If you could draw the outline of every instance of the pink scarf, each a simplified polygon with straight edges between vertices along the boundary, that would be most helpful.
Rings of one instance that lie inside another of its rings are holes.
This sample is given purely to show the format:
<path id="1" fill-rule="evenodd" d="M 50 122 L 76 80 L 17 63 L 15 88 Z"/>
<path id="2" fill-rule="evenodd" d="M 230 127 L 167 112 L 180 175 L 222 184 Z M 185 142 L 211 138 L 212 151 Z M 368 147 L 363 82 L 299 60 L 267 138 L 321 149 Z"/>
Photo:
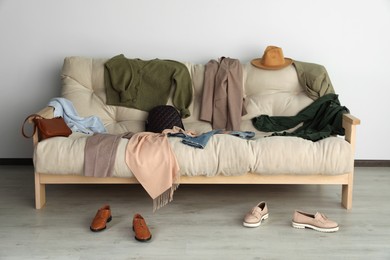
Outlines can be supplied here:
<path id="1" fill-rule="evenodd" d="M 146 132 L 139 132 L 132 136 L 127 145 L 125 159 L 128 167 L 153 200 L 153 211 L 157 210 L 172 201 L 174 191 L 178 188 L 179 174 L 179 166 L 177 162 L 176 157 L 172 150 L 167 138 L 166 134 Z"/>

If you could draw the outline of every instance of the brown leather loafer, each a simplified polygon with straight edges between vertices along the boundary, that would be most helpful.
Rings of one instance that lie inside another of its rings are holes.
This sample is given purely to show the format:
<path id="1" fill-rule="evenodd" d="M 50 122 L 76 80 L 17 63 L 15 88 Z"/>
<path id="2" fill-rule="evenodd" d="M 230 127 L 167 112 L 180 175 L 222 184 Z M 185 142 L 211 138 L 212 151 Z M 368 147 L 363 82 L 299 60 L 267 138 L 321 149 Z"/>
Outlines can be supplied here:
<path id="1" fill-rule="evenodd" d="M 143 217 L 139 214 L 135 214 L 133 220 L 133 229 L 135 233 L 135 239 L 141 242 L 145 242 L 151 239 L 152 236 L 146 223 Z"/>
<path id="2" fill-rule="evenodd" d="M 91 231 L 96 232 L 104 230 L 106 227 L 106 223 L 111 221 L 112 217 L 110 207 L 109 205 L 106 205 L 104 206 L 98 210 L 91 224 L 90 229 Z"/>

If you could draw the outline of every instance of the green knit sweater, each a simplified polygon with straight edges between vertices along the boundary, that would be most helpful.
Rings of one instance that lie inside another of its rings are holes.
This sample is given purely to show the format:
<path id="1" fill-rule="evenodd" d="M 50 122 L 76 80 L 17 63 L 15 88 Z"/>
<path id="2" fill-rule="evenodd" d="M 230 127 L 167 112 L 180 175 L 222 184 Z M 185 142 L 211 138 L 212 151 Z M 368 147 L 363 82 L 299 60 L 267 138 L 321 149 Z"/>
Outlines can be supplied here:
<path id="1" fill-rule="evenodd" d="M 192 100 L 192 81 L 188 70 L 184 64 L 171 60 L 161 60 L 157 59 L 146 61 L 138 59 L 127 59 L 122 53 L 112 58 L 105 63 L 104 73 L 107 102 L 108 105 L 124 106 L 134 108 L 145 111 L 150 111 L 153 107 L 166 104 L 169 98 L 171 92 L 171 88 L 175 87 L 173 94 L 172 101 L 173 105 L 178 109 L 183 118 L 190 116 L 189 107 Z"/>

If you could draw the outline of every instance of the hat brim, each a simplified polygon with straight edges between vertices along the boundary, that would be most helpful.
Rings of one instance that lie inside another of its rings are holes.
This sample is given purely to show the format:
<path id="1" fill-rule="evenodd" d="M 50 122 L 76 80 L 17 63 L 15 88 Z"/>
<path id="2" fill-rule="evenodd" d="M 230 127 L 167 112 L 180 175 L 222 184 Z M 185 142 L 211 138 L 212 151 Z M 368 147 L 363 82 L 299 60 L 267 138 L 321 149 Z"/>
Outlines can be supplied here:
<path id="1" fill-rule="evenodd" d="M 265 65 L 261 63 L 262 58 L 256 58 L 258 59 L 253 59 L 251 62 L 252 65 L 259 68 L 267 70 L 276 70 L 284 68 L 292 64 L 293 60 L 289 58 L 284 58 L 285 61 L 284 64 L 276 66 L 265 66 Z"/>

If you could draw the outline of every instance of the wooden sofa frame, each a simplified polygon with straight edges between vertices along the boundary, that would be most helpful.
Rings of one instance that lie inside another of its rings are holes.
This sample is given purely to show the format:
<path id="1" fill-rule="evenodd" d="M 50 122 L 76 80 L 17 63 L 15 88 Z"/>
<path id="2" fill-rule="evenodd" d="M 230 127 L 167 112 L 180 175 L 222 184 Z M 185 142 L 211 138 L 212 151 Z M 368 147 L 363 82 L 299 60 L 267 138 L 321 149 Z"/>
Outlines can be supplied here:
<path id="1" fill-rule="evenodd" d="M 182 176 L 180 179 L 180 184 L 301 184 L 324 185 L 342 185 L 342 196 L 341 205 L 347 209 L 352 209 L 353 182 L 354 172 L 352 169 L 352 172 L 340 175 L 307 175 L 303 176 L 285 175 L 284 174 L 267 176 L 251 173 L 240 176 L 217 176 L 213 177 L 197 176 L 192 177 Z M 115 177 L 101 178 L 73 175 L 46 174 L 35 172 L 35 205 L 36 209 L 41 209 L 46 204 L 46 193 L 45 188 L 47 184 L 136 184 L 139 182 L 134 178 L 123 178 Z M 343 126 L 345 130 L 345 140 L 351 144 L 353 154 L 355 149 L 356 126 L 360 124 L 360 120 L 350 114 L 343 114 Z M 37 113 L 46 118 L 53 118 L 53 108 L 47 107 Z M 33 135 L 33 141 L 34 147 L 38 142 L 38 134 Z M 32 123 L 31 118 L 28 122 Z"/>

